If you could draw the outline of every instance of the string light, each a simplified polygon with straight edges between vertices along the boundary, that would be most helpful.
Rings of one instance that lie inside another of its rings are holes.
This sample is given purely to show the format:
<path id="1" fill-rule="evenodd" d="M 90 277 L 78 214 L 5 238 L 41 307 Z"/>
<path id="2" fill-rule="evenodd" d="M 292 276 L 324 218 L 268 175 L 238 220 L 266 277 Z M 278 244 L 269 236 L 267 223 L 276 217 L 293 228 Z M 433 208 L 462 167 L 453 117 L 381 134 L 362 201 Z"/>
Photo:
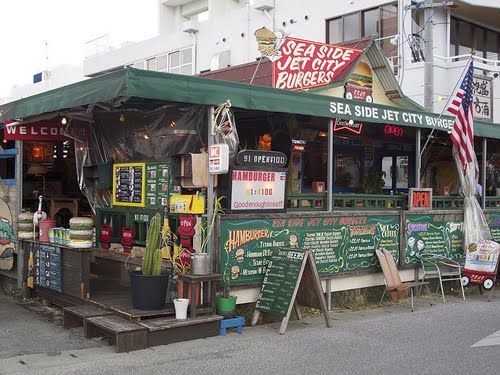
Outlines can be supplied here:
<path id="1" fill-rule="evenodd" d="M 149 140 L 151 138 L 146 134 L 145 133 L 144 138 L 145 140 Z"/>
<path id="2" fill-rule="evenodd" d="M 3 142 L 4 144 L 8 142 L 6 139 L 3 139 Z"/>
<path id="3" fill-rule="evenodd" d="M 64 115 L 64 117 L 62 117 L 61 122 L 61 124 L 66 125 L 67 123 L 67 119 Z"/>

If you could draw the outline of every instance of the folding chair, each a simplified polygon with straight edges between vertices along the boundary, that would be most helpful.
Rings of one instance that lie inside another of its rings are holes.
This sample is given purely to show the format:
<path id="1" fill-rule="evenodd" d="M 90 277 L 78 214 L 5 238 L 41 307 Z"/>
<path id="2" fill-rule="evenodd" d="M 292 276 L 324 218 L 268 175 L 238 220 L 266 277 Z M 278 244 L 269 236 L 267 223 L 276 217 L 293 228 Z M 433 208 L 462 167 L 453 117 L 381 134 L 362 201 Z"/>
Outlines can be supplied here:
<path id="1" fill-rule="evenodd" d="M 438 290 L 441 289 L 442 298 L 444 303 L 446 302 L 443 287 L 443 282 L 448 281 L 453 281 L 455 280 L 459 282 L 461 289 L 463 298 L 465 301 L 465 295 L 463 286 L 461 282 L 461 267 L 458 262 L 437 254 L 425 253 L 421 255 L 421 262 L 423 273 L 422 281 L 433 278 L 439 278 L 439 283 Z"/>
<path id="2" fill-rule="evenodd" d="M 407 294 L 408 289 L 410 290 L 411 302 L 411 311 L 414 312 L 414 288 L 425 285 L 428 290 L 428 282 L 423 281 L 409 282 L 402 282 L 396 264 L 392 255 L 388 250 L 376 250 L 376 254 L 380 263 L 384 276 L 386 287 L 379 304 L 382 302 L 387 290 L 390 294 L 392 300 L 397 302 Z M 429 293 L 429 305 L 432 306 L 430 295 L 430 290 Z"/>

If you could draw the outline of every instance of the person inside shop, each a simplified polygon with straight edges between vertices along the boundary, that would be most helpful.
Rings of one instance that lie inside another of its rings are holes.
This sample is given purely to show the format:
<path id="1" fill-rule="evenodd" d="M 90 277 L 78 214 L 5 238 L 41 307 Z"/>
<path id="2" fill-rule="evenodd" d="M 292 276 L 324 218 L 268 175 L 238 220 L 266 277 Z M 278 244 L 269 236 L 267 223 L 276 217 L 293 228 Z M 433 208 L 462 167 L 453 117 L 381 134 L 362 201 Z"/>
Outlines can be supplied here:
<path id="1" fill-rule="evenodd" d="M 486 189 L 486 196 L 496 196 L 497 189 L 494 187 L 492 183 L 489 183 Z"/>

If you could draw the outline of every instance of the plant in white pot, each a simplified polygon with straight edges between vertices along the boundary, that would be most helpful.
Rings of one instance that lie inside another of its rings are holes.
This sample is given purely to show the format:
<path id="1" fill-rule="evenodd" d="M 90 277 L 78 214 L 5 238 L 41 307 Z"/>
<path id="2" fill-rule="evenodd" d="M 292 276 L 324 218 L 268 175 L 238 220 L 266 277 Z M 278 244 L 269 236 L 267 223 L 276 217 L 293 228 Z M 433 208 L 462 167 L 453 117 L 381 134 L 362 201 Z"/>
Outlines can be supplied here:
<path id="1" fill-rule="evenodd" d="M 166 270 L 162 270 L 162 255 L 160 247 L 161 234 L 160 231 L 160 225 L 161 215 L 158 213 L 151 218 L 148 228 L 146 240 L 146 251 L 143 260 L 141 269 L 130 272 L 132 295 L 132 304 L 135 309 L 148 310 L 156 310 L 164 308 L 169 275 Z"/>

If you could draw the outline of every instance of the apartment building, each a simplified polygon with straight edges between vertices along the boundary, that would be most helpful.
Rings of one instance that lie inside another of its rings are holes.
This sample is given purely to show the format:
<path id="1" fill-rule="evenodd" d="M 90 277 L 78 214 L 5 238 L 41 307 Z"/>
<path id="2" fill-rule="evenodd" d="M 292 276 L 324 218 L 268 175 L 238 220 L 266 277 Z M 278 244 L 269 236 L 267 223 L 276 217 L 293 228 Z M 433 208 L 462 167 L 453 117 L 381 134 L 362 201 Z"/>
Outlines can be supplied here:
<path id="1" fill-rule="evenodd" d="M 88 52 L 83 64 L 85 76 L 94 76 L 126 66 L 183 74 L 194 74 L 255 61 L 260 56 L 253 32 L 263 26 L 299 38 L 330 43 L 336 43 L 368 36 L 377 38 L 392 66 L 406 95 L 424 105 L 424 68 L 426 57 L 424 51 L 424 36 L 426 29 L 432 26 L 433 52 L 433 76 L 432 109 L 436 112 L 442 111 L 462 72 L 470 51 L 475 51 L 478 88 L 484 94 L 477 106 L 477 117 L 500 123 L 500 111 L 493 111 L 500 106 L 500 97 L 492 94 L 500 91 L 500 80 L 496 79 L 500 70 L 500 2 L 493 0 L 458 0 L 454 1 L 410 0 L 391 1 L 369 0 L 317 0 L 308 2 L 283 0 L 158 0 L 158 37 L 112 49 L 100 39 L 92 41 L 87 45 Z M 432 6 L 431 12 L 425 13 L 424 7 Z"/>

